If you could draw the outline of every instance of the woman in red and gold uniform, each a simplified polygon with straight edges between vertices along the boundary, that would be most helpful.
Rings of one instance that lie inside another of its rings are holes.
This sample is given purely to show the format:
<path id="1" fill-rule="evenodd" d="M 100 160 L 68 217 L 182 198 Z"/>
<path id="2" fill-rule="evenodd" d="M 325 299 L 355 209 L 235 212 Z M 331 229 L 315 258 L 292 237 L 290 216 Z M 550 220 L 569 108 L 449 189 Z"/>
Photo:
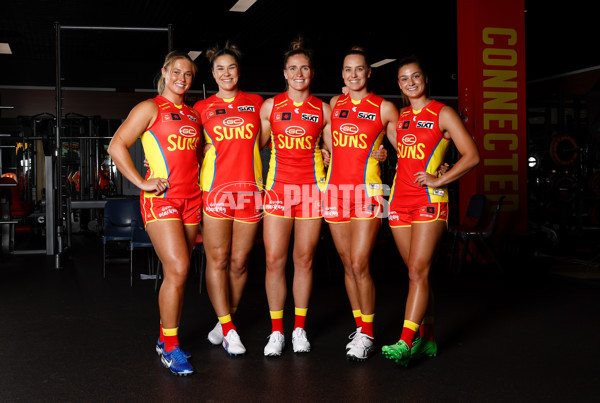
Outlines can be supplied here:
<path id="1" fill-rule="evenodd" d="M 366 88 L 371 69 L 364 51 L 359 48 L 353 48 L 344 59 L 342 74 L 348 93 L 333 97 L 330 102 L 332 109 L 331 123 L 332 143 L 331 163 L 329 167 L 324 216 L 329 225 L 333 239 L 344 266 L 346 288 L 357 328 L 346 348 L 348 359 L 364 361 L 374 352 L 373 333 L 373 323 L 375 304 L 375 287 L 369 271 L 369 260 L 381 222 L 382 196 L 382 184 L 379 164 L 373 154 L 379 150 L 385 133 L 395 130 L 399 112 L 392 103 L 374 94 Z"/>
<path id="2" fill-rule="evenodd" d="M 401 337 L 398 343 L 381 348 L 384 356 L 406 366 L 410 361 L 426 355 L 433 356 L 437 353 L 437 346 L 433 338 L 433 328 L 432 299 L 429 284 L 429 271 L 440 239 L 447 228 L 448 204 L 447 185 L 463 176 L 479 163 L 479 154 L 475 143 L 465 128 L 458 114 L 450 107 L 429 98 L 427 91 L 428 80 L 418 59 L 411 57 L 401 61 L 397 70 L 399 87 L 410 105 L 401 111 L 396 132 L 389 135 L 389 139 L 397 150 L 398 162 L 389 209 L 389 221 L 397 247 L 408 269 L 409 288 Z M 452 140 L 461 156 L 451 169 L 440 176 L 437 171 Z"/>
<path id="3" fill-rule="evenodd" d="M 207 259 L 206 276 L 208 293 L 219 321 L 207 337 L 212 344 L 221 344 L 230 355 L 242 355 L 246 352 L 232 319 L 239 303 L 247 280 L 247 261 L 255 240 L 257 228 L 262 215 L 262 165 L 259 153 L 260 109 L 263 99 L 258 95 L 241 92 L 237 85 L 240 74 L 239 63 L 240 54 L 235 46 L 227 44 L 223 49 L 210 49 L 207 54 L 211 64 L 212 74 L 218 86 L 218 92 L 209 98 L 197 102 L 194 107 L 201 117 L 206 142 L 210 145 L 204 157 L 200 181 L 203 192 L 204 213 L 202 230 L 205 251 Z"/>
<path id="4" fill-rule="evenodd" d="M 192 252 L 201 218 L 202 200 L 198 180 L 199 158 L 201 154 L 202 144 L 198 114 L 184 103 L 184 97 L 191 85 L 197 67 L 185 53 L 171 52 L 166 58 L 158 85 L 158 96 L 142 102 L 135 107 L 114 135 L 108 150 L 118 169 L 127 179 L 141 189 L 141 204 L 143 220 L 156 252 L 163 266 L 164 280 L 159 293 L 159 306 L 161 322 L 159 339 L 156 348 L 164 365 L 177 375 L 187 375 L 194 372 L 188 361 L 189 356 L 179 348 L 178 331 L 182 308 L 184 292 Z M 136 169 L 128 151 L 140 136 L 149 167 L 145 180 Z"/>
<path id="5" fill-rule="evenodd" d="M 264 349 L 264 356 L 280 356 L 285 343 L 283 327 L 283 311 L 287 292 L 285 271 L 292 228 L 294 232 L 293 260 L 294 264 L 293 294 L 295 306 L 295 318 L 292 342 L 294 352 L 309 352 L 311 347 L 305 331 L 305 322 L 312 285 L 312 270 L 314 254 L 319 238 L 322 221 L 321 200 L 321 189 L 325 184 L 325 171 L 321 153 L 322 134 L 326 143 L 330 143 L 330 106 L 310 94 L 310 84 L 314 74 L 311 52 L 304 48 L 302 39 L 292 43 L 291 50 L 285 54 L 283 71 L 288 87 L 287 91 L 265 101 L 261 109 L 262 130 L 261 135 L 261 146 L 271 142 L 271 156 L 265 190 L 264 205 L 265 214 L 263 231 L 266 254 L 266 288 L 272 325 L 272 332 Z"/>

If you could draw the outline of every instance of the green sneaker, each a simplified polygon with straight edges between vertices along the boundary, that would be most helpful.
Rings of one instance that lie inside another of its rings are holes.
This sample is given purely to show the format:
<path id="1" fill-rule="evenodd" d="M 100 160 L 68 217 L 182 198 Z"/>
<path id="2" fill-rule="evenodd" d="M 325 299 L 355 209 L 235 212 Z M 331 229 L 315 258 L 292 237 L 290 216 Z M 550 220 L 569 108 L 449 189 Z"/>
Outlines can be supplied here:
<path id="1" fill-rule="evenodd" d="M 402 365 L 406 367 L 411 359 L 411 349 L 405 341 L 401 340 L 395 344 L 382 347 L 382 354 L 387 358 L 393 360 L 398 364 Z"/>
<path id="2" fill-rule="evenodd" d="M 421 358 L 425 356 L 430 357 L 435 357 L 437 354 L 437 346 L 436 342 L 423 339 L 417 335 L 414 340 L 412 345 L 411 354 L 411 360 L 416 360 Z"/>

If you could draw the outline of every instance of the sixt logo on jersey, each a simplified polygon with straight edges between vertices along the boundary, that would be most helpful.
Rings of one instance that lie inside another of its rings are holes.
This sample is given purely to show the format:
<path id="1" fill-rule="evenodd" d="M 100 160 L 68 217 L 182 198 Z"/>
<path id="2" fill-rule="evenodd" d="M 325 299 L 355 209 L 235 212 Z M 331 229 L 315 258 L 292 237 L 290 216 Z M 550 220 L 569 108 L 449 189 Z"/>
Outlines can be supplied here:
<path id="1" fill-rule="evenodd" d="M 434 124 L 434 122 L 430 121 L 417 121 L 417 123 L 416 127 L 419 128 L 423 128 L 432 129 Z"/>
<path id="2" fill-rule="evenodd" d="M 247 105 L 245 106 L 238 106 L 238 111 L 241 112 L 255 112 L 255 107 L 251 105 Z"/>
<path id="3" fill-rule="evenodd" d="M 315 123 L 319 122 L 319 116 L 305 113 L 304 112 L 301 116 L 302 120 L 305 121 L 315 122 Z"/>
<path id="4" fill-rule="evenodd" d="M 196 117 L 190 115 L 186 115 L 190 121 L 197 122 L 197 121 Z"/>
<path id="5" fill-rule="evenodd" d="M 376 114 L 374 113 L 370 113 L 360 112 L 359 110 L 357 117 L 360 119 L 364 119 L 374 121 L 376 117 Z"/>

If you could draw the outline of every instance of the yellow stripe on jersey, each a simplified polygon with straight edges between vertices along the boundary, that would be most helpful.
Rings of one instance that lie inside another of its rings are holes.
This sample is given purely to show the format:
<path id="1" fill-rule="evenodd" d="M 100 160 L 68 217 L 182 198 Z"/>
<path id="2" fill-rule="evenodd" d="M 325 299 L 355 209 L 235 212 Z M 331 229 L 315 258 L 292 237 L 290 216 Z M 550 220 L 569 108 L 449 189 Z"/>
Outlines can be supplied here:
<path id="1" fill-rule="evenodd" d="M 269 164 L 269 168 L 267 177 L 266 182 L 266 189 L 271 191 L 275 183 L 276 174 L 277 170 L 277 149 L 275 143 L 274 133 L 271 130 L 271 143 L 272 147 L 271 152 Z"/>
<path id="2" fill-rule="evenodd" d="M 430 109 L 428 108 L 424 108 L 433 115 L 436 116 L 438 116 L 438 114 L 434 112 Z"/>
<path id="3" fill-rule="evenodd" d="M 371 104 L 376 107 L 379 107 L 380 105 L 375 103 L 368 99 L 367 98 L 367 102 Z"/>
<path id="4" fill-rule="evenodd" d="M 427 163 L 426 172 L 432 175 L 434 175 L 436 171 L 443 162 L 445 157 L 446 151 L 451 141 L 442 137 L 436 146 Z M 443 202 L 448 202 L 448 193 L 446 188 L 441 189 L 428 187 L 427 189 L 429 194 L 430 203 Z"/>
<path id="5" fill-rule="evenodd" d="M 380 167 L 379 163 L 376 159 L 372 157 L 372 152 L 378 149 L 383 141 L 383 135 L 384 131 L 380 132 L 373 145 L 369 154 L 365 173 L 364 182 L 366 189 L 367 195 L 370 197 L 382 195 L 383 193 L 381 182 L 380 171 Z"/>
<path id="6" fill-rule="evenodd" d="M 323 192 L 325 190 L 327 182 L 325 176 L 322 174 L 325 173 L 325 168 L 321 152 L 321 150 L 318 146 L 320 142 L 321 135 L 320 135 L 316 142 L 314 151 L 313 156 L 313 164 L 315 175 L 315 181 L 319 191 Z"/>
<path id="7" fill-rule="evenodd" d="M 166 158 L 158 140 L 152 131 L 147 130 L 140 137 L 143 149 L 150 168 L 150 177 L 163 178 L 168 179 L 169 176 L 168 167 L 166 162 Z M 166 192 L 159 196 L 157 196 L 153 193 L 144 192 L 144 196 L 149 198 L 156 197 L 164 197 Z"/>
<path id="8" fill-rule="evenodd" d="M 259 141 L 258 142 L 259 136 L 257 135 L 255 139 L 254 150 L 254 179 L 259 191 L 263 191 L 264 190 L 262 174 L 262 162 L 260 154 Z"/>
<path id="9" fill-rule="evenodd" d="M 202 167 L 200 173 L 200 186 L 203 191 L 210 191 L 212 187 L 216 172 L 216 148 L 213 146 L 211 146 L 206 153 L 203 160 Z M 212 140 L 206 132 L 205 129 L 205 140 L 207 144 L 213 144 Z"/>

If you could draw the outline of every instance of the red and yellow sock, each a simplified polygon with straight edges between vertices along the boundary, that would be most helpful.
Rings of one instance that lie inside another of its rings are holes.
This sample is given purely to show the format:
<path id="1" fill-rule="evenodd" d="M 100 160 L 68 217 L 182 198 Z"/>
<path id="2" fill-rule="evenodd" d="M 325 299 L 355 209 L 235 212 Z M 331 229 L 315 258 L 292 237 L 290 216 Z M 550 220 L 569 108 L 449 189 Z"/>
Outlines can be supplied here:
<path id="1" fill-rule="evenodd" d="M 419 328 L 419 324 L 413 322 L 408 320 L 405 320 L 403 326 L 402 334 L 400 340 L 406 341 L 405 342 L 409 345 L 407 346 L 412 347 L 412 343 L 415 335 Z"/>
<path id="2" fill-rule="evenodd" d="M 365 334 L 370 337 L 373 337 L 373 326 L 374 314 L 363 314 L 361 315 L 362 327 L 362 333 Z"/>
<path id="3" fill-rule="evenodd" d="M 305 322 L 308 308 L 301 308 L 295 307 L 295 318 L 294 329 L 299 328 L 305 328 Z"/>
<path id="4" fill-rule="evenodd" d="M 432 341 L 434 341 L 434 316 L 425 316 L 419 328 L 420 337 L 425 340 Z"/>
<path id="5" fill-rule="evenodd" d="M 277 311 L 270 311 L 270 314 L 272 326 L 272 332 L 278 331 L 282 333 L 283 335 L 283 316 L 284 310 L 281 310 Z"/>
<path id="6" fill-rule="evenodd" d="M 164 347 L 164 352 L 170 352 L 179 346 L 178 335 L 178 328 L 166 329 L 161 326 L 165 344 Z"/>
<path id="7" fill-rule="evenodd" d="M 227 335 L 230 330 L 236 330 L 236 328 L 234 325 L 230 314 L 221 317 L 217 317 L 222 326 L 223 334 L 225 336 Z"/>
<path id="8" fill-rule="evenodd" d="M 356 323 L 356 327 L 358 328 L 363 326 L 362 317 L 362 315 L 360 309 L 356 310 L 352 310 L 352 313 Z"/>

